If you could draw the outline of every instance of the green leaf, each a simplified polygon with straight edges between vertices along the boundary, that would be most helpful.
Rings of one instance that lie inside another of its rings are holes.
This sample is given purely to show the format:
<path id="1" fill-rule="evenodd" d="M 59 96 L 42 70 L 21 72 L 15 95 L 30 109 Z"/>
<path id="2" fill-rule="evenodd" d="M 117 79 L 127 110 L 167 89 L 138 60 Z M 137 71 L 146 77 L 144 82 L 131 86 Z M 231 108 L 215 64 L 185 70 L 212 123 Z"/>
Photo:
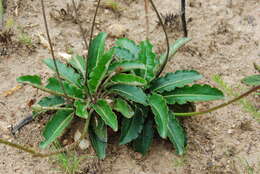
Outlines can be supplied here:
<path id="1" fill-rule="evenodd" d="M 140 69 L 144 70 L 145 69 L 145 65 L 136 60 L 132 61 L 124 61 L 112 63 L 109 67 L 108 71 L 111 72 L 126 72 L 131 71 L 136 69 Z"/>
<path id="2" fill-rule="evenodd" d="M 113 48 L 115 51 L 115 56 L 119 58 L 120 59 L 126 60 L 130 60 L 135 59 L 135 56 L 127 49 L 119 47 L 113 47 Z"/>
<path id="3" fill-rule="evenodd" d="M 112 93 L 113 93 L 117 94 L 126 99 L 142 104 L 146 106 L 147 104 L 147 100 L 146 102 L 147 97 L 145 93 L 141 90 L 143 89 L 134 86 L 126 85 L 114 85 L 108 90 Z"/>
<path id="4" fill-rule="evenodd" d="M 46 96 L 48 97 L 43 97 L 37 104 L 43 107 L 58 106 L 65 104 L 65 101 L 63 97 L 57 96 Z"/>
<path id="5" fill-rule="evenodd" d="M 140 74 L 138 74 L 148 81 L 151 81 L 155 76 L 155 70 L 157 67 L 156 55 L 155 55 L 152 50 L 153 46 L 148 40 L 140 43 L 140 47 L 141 49 L 139 54 L 139 58 L 141 62 L 145 64 L 146 69 L 144 70 L 140 70 Z"/>
<path id="6" fill-rule="evenodd" d="M 143 129 L 141 133 L 138 137 L 138 138 L 133 141 L 133 146 L 134 150 L 138 152 L 143 154 L 143 155 L 147 154 L 148 151 L 152 143 L 154 133 L 153 128 L 153 121 L 149 119 L 148 120 L 144 125 Z"/>
<path id="7" fill-rule="evenodd" d="M 89 115 L 88 116 L 87 108 L 89 104 L 88 102 L 84 102 L 79 100 L 76 100 L 74 103 L 75 108 L 76 110 L 75 114 L 80 117 L 86 119 L 87 119 Z"/>
<path id="8" fill-rule="evenodd" d="M 179 39 L 174 43 L 170 45 L 169 56 L 170 57 L 172 57 L 178 50 L 180 48 L 185 45 L 185 44 L 191 40 L 190 38 L 181 38 Z M 160 65 L 163 65 L 166 60 L 166 57 L 167 53 L 165 53 L 161 55 L 159 61 L 160 61 Z"/>
<path id="9" fill-rule="evenodd" d="M 98 63 L 98 59 L 102 56 L 103 56 L 105 44 L 105 40 L 107 36 L 107 34 L 103 32 L 101 32 L 90 42 L 90 46 L 88 54 L 88 73 L 92 72 L 94 68 L 97 64 Z"/>
<path id="10" fill-rule="evenodd" d="M 176 152 L 179 155 L 183 155 L 185 151 L 186 139 L 186 134 L 181 125 L 174 115 L 175 114 L 171 112 L 169 113 L 170 117 L 168 125 L 168 136 L 170 140 L 173 144 L 175 146 Z"/>
<path id="11" fill-rule="evenodd" d="M 112 83 L 115 84 L 122 84 L 136 86 L 143 86 L 147 84 L 146 80 L 145 80 L 142 78 L 138 76 L 131 74 L 119 73 L 121 74 L 117 74 L 111 78 Z"/>
<path id="12" fill-rule="evenodd" d="M 167 92 L 165 92 L 162 94 L 167 101 L 167 103 L 172 104 L 178 103 L 179 104 L 184 104 L 188 102 L 208 101 L 214 100 L 223 99 L 224 97 L 223 93 L 218 89 L 216 88 L 212 88 L 211 86 L 207 85 L 196 85 L 198 84 L 191 86 L 186 86 L 182 88 L 178 88 L 173 91 Z"/>
<path id="13" fill-rule="evenodd" d="M 90 74 L 88 83 L 89 89 L 92 94 L 96 92 L 103 79 L 105 76 L 108 69 L 109 65 L 113 58 L 113 51 L 111 48 L 111 50 L 102 56 L 97 64 Z"/>
<path id="14" fill-rule="evenodd" d="M 71 64 L 80 74 L 81 72 L 81 74 L 85 79 L 86 68 L 86 64 L 85 60 L 83 56 L 82 56 L 77 55 L 73 57 L 69 60 L 69 64 Z"/>
<path id="15" fill-rule="evenodd" d="M 134 113 L 133 109 L 131 107 L 125 100 L 118 98 L 118 100 L 117 98 L 113 107 L 113 109 L 121 113 L 124 117 L 129 118 L 133 117 Z"/>
<path id="16" fill-rule="evenodd" d="M 89 131 L 89 135 L 90 137 L 91 143 L 99 159 L 104 159 L 106 155 L 106 149 L 107 143 L 99 139 L 97 135 L 90 129 Z"/>
<path id="17" fill-rule="evenodd" d="M 135 57 L 132 58 L 137 59 L 138 57 L 138 56 L 140 49 L 135 43 L 135 42 L 126 38 L 121 38 L 119 39 L 115 42 L 117 46 L 123 48 L 127 50 Z"/>
<path id="18" fill-rule="evenodd" d="M 76 85 L 76 86 L 81 87 L 80 80 L 80 75 L 76 73 L 74 69 L 70 67 L 69 67 L 58 60 L 56 60 L 57 66 L 60 76 L 69 82 Z M 43 61 L 49 68 L 55 72 L 56 72 L 55 64 L 54 63 L 53 59 L 49 58 L 48 59 L 44 59 Z"/>
<path id="19" fill-rule="evenodd" d="M 105 123 L 101 118 L 102 117 L 94 117 L 92 120 L 92 125 L 91 123 L 94 132 L 99 139 L 104 142 L 107 142 L 108 137 L 107 134 L 107 127 Z"/>
<path id="20" fill-rule="evenodd" d="M 63 111 L 57 111 L 52 118 L 47 124 L 45 127 L 43 134 L 43 135 L 45 139 L 44 141 L 40 143 L 40 147 L 43 148 L 45 148 L 53 142 L 57 137 L 61 136 L 66 127 L 68 127 L 73 118 L 73 111 L 61 110 Z"/>
<path id="21" fill-rule="evenodd" d="M 21 76 L 17 78 L 17 82 L 25 84 L 28 84 L 41 85 L 41 78 L 37 75 L 24 75 L 26 76 Z"/>
<path id="22" fill-rule="evenodd" d="M 182 70 L 184 71 L 177 71 L 174 73 L 167 73 L 166 76 L 158 78 L 152 82 L 151 87 L 152 90 L 160 93 L 166 91 L 171 91 L 175 89 L 176 87 L 180 88 L 185 86 L 186 85 L 202 78 L 203 76 L 201 75 L 197 72 L 192 70 L 188 71 L 186 70 Z"/>
<path id="23" fill-rule="evenodd" d="M 64 88 L 67 95 L 70 96 L 80 98 L 84 99 L 83 90 L 76 87 L 65 81 L 61 82 L 63 83 Z M 49 78 L 48 81 L 48 85 L 47 83 L 46 88 L 57 92 L 62 93 L 64 94 L 63 89 L 61 86 L 59 81 L 57 80 L 59 79 L 53 78 Z"/>
<path id="24" fill-rule="evenodd" d="M 251 75 L 253 76 L 244 77 L 246 78 L 242 79 L 242 82 L 246 84 L 251 86 L 255 86 L 260 85 L 260 75 Z"/>
<path id="25" fill-rule="evenodd" d="M 108 103 L 103 99 L 99 99 L 96 104 L 93 105 L 94 110 L 97 112 L 100 117 L 104 120 L 107 125 L 111 127 L 114 131 L 117 131 L 118 129 L 118 124 L 117 117 L 113 111 L 112 110 Z"/>
<path id="26" fill-rule="evenodd" d="M 157 129 L 159 134 L 162 138 L 166 138 L 167 136 L 167 128 L 169 117 L 169 113 L 168 115 L 169 110 L 165 100 L 161 95 L 154 93 L 149 97 L 148 101 L 153 113 L 155 117 L 155 121 L 157 126 Z"/>
<path id="27" fill-rule="evenodd" d="M 135 114 L 132 118 L 128 119 L 129 118 L 123 118 L 122 125 L 121 135 L 120 137 L 119 144 L 121 145 L 126 144 L 130 142 L 138 137 L 139 133 L 141 133 L 143 127 L 144 119 L 144 118 L 140 109 L 136 108 L 135 113 Z"/>

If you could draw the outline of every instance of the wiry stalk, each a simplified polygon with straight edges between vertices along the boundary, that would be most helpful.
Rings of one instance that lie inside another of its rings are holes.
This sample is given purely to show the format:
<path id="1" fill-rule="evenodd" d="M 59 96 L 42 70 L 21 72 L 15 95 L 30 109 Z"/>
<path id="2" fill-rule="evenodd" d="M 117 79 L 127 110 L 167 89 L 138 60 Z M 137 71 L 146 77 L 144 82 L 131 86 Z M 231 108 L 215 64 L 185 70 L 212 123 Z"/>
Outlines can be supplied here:
<path id="1" fill-rule="evenodd" d="M 44 23 L 45 27 L 48 40 L 49 45 L 50 47 L 52 58 L 54 63 L 55 69 L 58 79 L 63 91 L 65 96 L 67 97 L 67 93 L 66 92 L 63 84 L 61 78 L 58 68 L 54 54 L 53 46 L 51 40 L 48 27 L 46 16 L 44 3 L 43 0 L 41 0 L 42 12 L 43 17 L 44 21 Z"/>
<path id="2" fill-rule="evenodd" d="M 166 41 L 167 46 L 166 57 L 165 61 L 160 68 L 156 76 L 157 77 L 159 77 L 162 72 L 164 69 L 169 59 L 169 50 L 170 52 L 169 40 L 166 30 L 166 29 L 159 13 L 153 1 L 154 0 L 149 0 L 156 14 L 160 24 L 162 27 L 165 35 Z"/>
<path id="3" fill-rule="evenodd" d="M 86 50 L 88 49 L 88 45 L 86 40 L 85 33 L 81 24 L 79 20 L 78 13 L 75 2 L 76 1 L 72 0 L 72 4 L 74 9 L 76 21 L 79 26 L 83 42 L 84 42 L 86 49 Z M 87 71 L 88 73 L 88 59 L 86 55 L 85 60 L 86 58 L 85 65 L 86 63 L 86 68 L 85 70 L 86 72 L 84 76 L 85 76 L 84 79 L 85 77 L 84 81 L 84 84 L 87 84 L 88 75 Z M 86 92 L 92 102 L 93 99 L 89 89 L 88 85 L 84 85 L 86 86 Z"/>
<path id="4" fill-rule="evenodd" d="M 149 40 L 149 24 L 148 9 L 148 0 L 144 0 L 145 6 L 145 12 L 146 26 L 146 40 Z"/>
<path id="5" fill-rule="evenodd" d="M 233 99 L 227 102 L 214 107 L 206 110 L 204 111 L 195 112 L 181 113 L 174 113 L 174 115 L 179 116 L 192 116 L 199 115 L 211 112 L 224 107 L 229 105 L 243 98 L 256 91 L 260 89 L 260 85 L 259 85 L 255 87 L 254 87 L 248 91 Z"/>
<path id="6" fill-rule="evenodd" d="M 188 35 L 187 27 L 186 23 L 185 8 L 185 4 L 186 6 L 185 2 L 186 4 L 185 0 L 181 0 L 181 15 L 182 27 L 184 35 L 184 37 L 187 37 Z"/>

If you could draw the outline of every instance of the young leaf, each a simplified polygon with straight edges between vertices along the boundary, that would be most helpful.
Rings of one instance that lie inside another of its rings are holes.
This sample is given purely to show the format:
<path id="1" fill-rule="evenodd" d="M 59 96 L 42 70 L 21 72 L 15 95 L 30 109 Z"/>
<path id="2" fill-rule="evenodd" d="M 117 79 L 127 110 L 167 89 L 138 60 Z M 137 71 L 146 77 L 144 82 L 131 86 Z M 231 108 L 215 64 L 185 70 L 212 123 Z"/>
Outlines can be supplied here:
<path id="1" fill-rule="evenodd" d="M 65 81 L 62 81 L 66 94 L 73 97 L 81 98 L 83 99 L 84 97 L 82 89 L 80 89 L 76 87 Z M 51 90 L 54 91 L 61 93 L 63 93 L 63 88 L 61 86 L 59 81 L 57 80 L 59 79 L 53 78 L 49 78 L 48 81 L 48 85 L 47 83 L 46 88 Z"/>
<path id="2" fill-rule="evenodd" d="M 98 88 L 106 74 L 109 65 L 112 60 L 113 56 L 113 49 L 111 49 L 111 50 L 102 56 L 97 64 L 90 74 L 88 83 L 89 89 L 92 94 L 96 92 Z"/>
<path id="3" fill-rule="evenodd" d="M 169 114 L 170 116 L 168 126 L 168 136 L 170 140 L 173 144 L 175 146 L 176 152 L 179 155 L 183 155 L 185 151 L 186 139 L 186 134 L 181 125 L 174 115 L 174 113 L 170 112 Z"/>
<path id="4" fill-rule="evenodd" d="M 107 34 L 103 32 L 101 32 L 90 42 L 90 46 L 88 56 L 88 73 L 92 72 L 94 68 L 97 64 L 98 63 L 98 59 L 102 56 L 103 56 L 105 43 L 105 40 L 107 36 Z"/>
<path id="5" fill-rule="evenodd" d="M 145 64 L 146 69 L 144 70 L 140 70 L 140 76 L 144 77 L 147 81 L 151 81 L 155 76 L 155 70 L 157 67 L 156 55 L 153 53 L 152 48 L 153 46 L 148 40 L 146 41 L 141 42 L 140 47 L 141 51 L 140 49 L 139 57 L 140 61 Z"/>
<path id="6" fill-rule="evenodd" d="M 76 86 L 81 87 L 80 80 L 80 75 L 76 73 L 74 69 L 70 67 L 69 67 L 58 60 L 56 60 L 57 66 L 60 76 L 69 82 L 76 85 Z M 43 61 L 49 68 L 55 72 L 56 72 L 56 69 L 54 64 L 53 59 L 49 58 L 48 59 L 44 59 Z"/>
<path id="7" fill-rule="evenodd" d="M 248 85 L 253 86 L 260 85 L 260 75 L 251 75 L 253 76 L 244 77 L 246 78 L 242 79 L 242 82 Z"/>
<path id="8" fill-rule="evenodd" d="M 146 85 L 147 81 L 142 78 L 138 76 L 131 74 L 119 73 L 121 74 L 117 74 L 111 78 L 112 83 L 115 84 L 122 84 L 136 86 L 142 86 Z"/>
<path id="9" fill-rule="evenodd" d="M 117 46 L 123 48 L 127 50 L 135 57 L 132 58 L 137 59 L 138 57 L 138 56 L 140 49 L 135 43 L 135 42 L 126 38 L 121 38 L 117 40 L 116 43 Z"/>
<path id="10" fill-rule="evenodd" d="M 173 91 L 167 92 L 165 92 L 162 94 L 167 101 L 167 103 L 172 104 L 178 103 L 179 104 L 184 104 L 188 102 L 208 101 L 213 100 L 223 99 L 224 97 L 223 93 L 219 90 L 216 88 L 212 88 L 211 86 L 207 85 L 201 85 L 195 84 L 197 85 L 190 86 L 186 86 L 182 88 L 178 88 Z"/>
<path id="11" fill-rule="evenodd" d="M 103 120 L 99 117 L 94 117 L 92 120 L 92 125 L 91 123 L 94 132 L 99 139 L 104 142 L 107 142 L 108 137 L 107 136 L 107 126 Z"/>
<path id="12" fill-rule="evenodd" d="M 17 82 L 27 84 L 41 85 L 41 78 L 37 75 L 28 75 L 24 76 L 21 76 L 17 78 Z"/>
<path id="13" fill-rule="evenodd" d="M 145 65 L 136 60 L 132 61 L 126 61 L 116 62 L 110 65 L 108 71 L 111 72 L 126 72 L 131 71 L 136 69 L 140 69 L 144 70 L 145 69 Z"/>
<path id="14" fill-rule="evenodd" d="M 81 72 L 81 74 L 85 79 L 86 68 L 86 64 L 84 59 L 83 56 L 75 55 L 77 56 L 75 56 L 69 60 L 69 64 L 71 64 L 80 74 Z"/>
<path id="15" fill-rule="evenodd" d="M 133 109 L 131 107 L 125 100 L 119 98 L 117 99 L 116 99 L 113 109 L 121 113 L 124 117 L 129 118 L 133 117 L 134 113 Z"/>
<path id="16" fill-rule="evenodd" d="M 99 139 L 97 135 L 90 129 L 89 131 L 89 135 L 90 137 L 91 143 L 99 159 L 104 159 L 106 155 L 106 149 L 107 143 Z"/>
<path id="17" fill-rule="evenodd" d="M 114 85 L 109 89 L 111 93 L 113 93 L 117 94 L 126 99 L 131 100 L 133 101 L 144 105 L 147 106 L 147 100 L 146 102 L 147 97 L 145 93 L 141 90 L 143 89 L 134 86 L 126 85 Z"/>
<path id="18" fill-rule="evenodd" d="M 133 141 L 133 146 L 134 150 L 143 154 L 143 155 L 147 154 L 148 151 L 152 143 L 154 131 L 153 133 L 153 121 L 149 119 L 148 120 L 144 125 L 143 129 L 141 133 L 138 137 L 138 138 Z"/>
<path id="19" fill-rule="evenodd" d="M 172 57 L 178 50 L 180 48 L 185 45 L 185 44 L 191 40 L 190 38 L 181 38 L 179 39 L 174 43 L 170 45 L 169 56 L 170 57 Z M 165 53 L 161 55 L 159 61 L 160 61 L 160 65 L 163 65 L 166 60 L 166 57 L 167 53 Z"/>
<path id="20" fill-rule="evenodd" d="M 121 145 L 126 144 L 137 138 L 139 134 L 142 130 L 144 121 L 144 117 L 142 115 L 142 111 L 141 113 L 140 109 L 136 108 L 135 114 L 132 118 L 128 119 L 127 118 L 123 118 L 122 127 L 119 145 Z"/>
<path id="21" fill-rule="evenodd" d="M 117 131 L 118 129 L 118 124 L 117 117 L 113 111 L 112 110 L 108 103 L 103 99 L 99 99 L 96 104 L 93 105 L 94 110 L 97 112 L 100 117 L 104 120 L 107 125 L 111 127 L 114 131 Z"/>
<path id="22" fill-rule="evenodd" d="M 61 104 L 65 104 L 65 101 L 63 97 L 57 96 L 46 96 L 48 97 L 43 97 L 37 104 L 43 107 L 58 106 L 63 105 Z"/>
<path id="23" fill-rule="evenodd" d="M 61 111 L 57 111 L 52 118 L 47 124 L 45 127 L 43 134 L 43 135 L 45 139 L 44 141 L 40 143 L 40 147 L 43 148 L 45 148 L 53 142 L 57 137 L 61 136 L 65 128 L 68 127 L 73 118 L 73 111 L 63 110 Z"/>
<path id="24" fill-rule="evenodd" d="M 126 60 L 131 60 L 135 59 L 135 56 L 127 49 L 119 47 L 113 47 L 113 48 L 115 51 L 115 56 L 119 58 L 119 59 Z"/>
<path id="25" fill-rule="evenodd" d="M 162 92 L 167 91 L 171 91 L 178 87 L 180 88 L 185 86 L 186 85 L 202 78 L 203 76 L 201 75 L 197 72 L 193 70 L 188 71 L 186 70 L 182 71 L 177 71 L 174 73 L 167 73 L 166 76 L 162 77 L 159 78 L 153 81 L 152 80 L 151 88 L 153 91 L 161 93 Z"/>
<path id="26" fill-rule="evenodd" d="M 89 104 L 88 102 L 84 102 L 80 100 L 76 100 L 74 103 L 74 104 L 76 110 L 75 114 L 80 117 L 86 119 L 87 119 L 89 115 L 88 116 L 87 108 Z"/>
<path id="27" fill-rule="evenodd" d="M 155 117 L 155 121 L 157 126 L 157 129 L 159 134 L 162 138 L 166 138 L 167 136 L 167 128 L 169 117 L 169 113 L 168 115 L 169 110 L 165 100 L 161 95 L 154 93 L 148 98 L 149 104 L 150 105 L 153 113 Z"/>

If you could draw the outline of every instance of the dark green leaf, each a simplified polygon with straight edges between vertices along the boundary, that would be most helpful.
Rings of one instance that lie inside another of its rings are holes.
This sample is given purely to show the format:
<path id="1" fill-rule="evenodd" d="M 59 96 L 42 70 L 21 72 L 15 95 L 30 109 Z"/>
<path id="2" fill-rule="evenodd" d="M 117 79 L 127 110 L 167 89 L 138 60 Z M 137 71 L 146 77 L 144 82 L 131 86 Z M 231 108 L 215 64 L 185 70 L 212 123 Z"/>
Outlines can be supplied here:
<path id="1" fill-rule="evenodd" d="M 89 104 L 88 102 L 84 102 L 79 100 L 76 100 L 74 103 L 75 108 L 76 110 L 75 114 L 80 117 L 86 119 L 87 119 L 89 115 L 88 116 L 87 108 Z"/>
<path id="2" fill-rule="evenodd" d="M 191 86 L 186 86 L 182 88 L 178 88 L 173 91 L 169 92 L 166 92 L 162 94 L 167 101 L 167 103 L 172 104 L 178 103 L 179 104 L 184 104 L 188 102 L 189 102 L 208 101 L 213 100 L 223 99 L 224 97 L 223 93 L 219 90 L 217 88 L 213 88 L 208 85 L 196 85 L 198 84 Z"/>
<path id="3" fill-rule="evenodd" d="M 134 86 L 124 85 L 114 85 L 110 88 L 110 92 L 115 93 L 123 97 L 124 98 L 131 100 L 138 103 L 142 104 L 146 106 L 147 104 L 147 100 L 146 102 L 147 97 L 145 93 L 141 90 L 143 89 Z"/>
<path id="4" fill-rule="evenodd" d="M 186 140 L 186 136 L 185 132 L 182 127 L 181 125 L 174 115 L 175 114 L 171 112 L 169 113 L 170 117 L 168 125 L 168 136 L 170 140 L 173 144 L 175 146 L 176 152 L 179 155 L 183 155 L 185 151 Z"/>
<path id="5" fill-rule="evenodd" d="M 82 89 L 80 89 L 76 87 L 65 81 L 62 82 L 66 93 L 69 96 L 71 96 L 79 98 L 84 98 L 83 92 Z M 48 85 L 47 83 L 46 88 L 60 93 L 64 93 L 59 81 L 57 80 L 59 79 L 53 78 L 49 78 L 48 81 Z"/>
<path id="6" fill-rule="evenodd" d="M 153 47 L 151 43 L 148 40 L 146 41 L 141 42 L 140 47 L 141 51 L 140 49 L 139 57 L 140 61 L 144 64 L 145 64 L 146 69 L 144 70 L 140 70 L 140 74 L 138 74 L 148 81 L 151 81 L 155 76 L 155 71 L 157 67 L 156 55 L 153 53 L 152 48 Z"/>
<path id="7" fill-rule="evenodd" d="M 126 144 L 130 142 L 138 137 L 139 133 L 141 133 L 143 126 L 144 121 L 144 117 L 143 117 L 142 113 L 139 108 L 136 108 L 135 113 L 135 114 L 132 118 L 128 119 L 129 118 L 123 118 L 122 125 L 120 140 L 119 144 L 121 145 Z"/>
<path id="8" fill-rule="evenodd" d="M 191 40 L 190 38 L 181 38 L 179 39 L 174 43 L 170 45 L 169 56 L 170 57 L 172 57 L 178 50 L 180 48 L 185 45 L 185 44 Z M 163 65 L 166 60 L 166 57 L 167 53 L 165 53 L 161 55 L 159 61 L 160 59 L 160 65 Z"/>
<path id="9" fill-rule="evenodd" d="M 117 117 L 113 111 L 112 110 L 108 103 L 103 99 L 99 99 L 96 104 L 93 105 L 94 110 L 95 110 L 105 122 L 108 125 L 115 131 L 119 130 L 118 129 L 118 124 Z"/>
<path id="10" fill-rule="evenodd" d="M 92 72 L 94 68 L 97 64 L 98 63 L 98 59 L 102 56 L 103 56 L 105 44 L 105 40 L 107 36 L 107 34 L 103 32 L 101 32 L 90 42 L 90 46 L 88 56 L 88 73 Z"/>
<path id="11" fill-rule="evenodd" d="M 108 137 L 107 136 L 107 127 L 105 123 L 101 118 L 102 117 L 94 117 L 92 120 L 92 125 L 91 123 L 94 132 L 99 139 L 104 142 L 107 142 Z"/>
<path id="12" fill-rule="evenodd" d="M 167 136 L 167 128 L 169 117 L 169 113 L 168 115 L 169 110 L 165 100 L 161 95 L 154 93 L 149 97 L 148 101 L 153 113 L 155 117 L 155 121 L 157 126 L 157 129 L 159 134 L 162 138 L 166 138 Z"/>
<path id="13" fill-rule="evenodd" d="M 65 101 L 63 97 L 57 96 L 46 96 L 48 97 L 43 97 L 37 104 L 44 107 L 57 106 L 64 104 L 65 104 Z"/>
<path id="14" fill-rule="evenodd" d="M 41 85 L 41 78 L 37 75 L 27 75 L 25 76 L 19 76 L 21 77 L 17 78 L 17 82 L 27 84 Z"/>
<path id="15" fill-rule="evenodd" d="M 130 105 L 124 100 L 119 98 L 117 99 L 116 99 L 113 109 L 119 112 L 124 116 L 127 118 L 131 118 L 134 114 L 134 112 Z"/>
<path id="16" fill-rule="evenodd" d="M 127 49 L 119 47 L 113 47 L 113 48 L 115 51 L 115 56 L 116 56 L 120 59 L 126 60 L 130 60 L 135 59 L 135 56 Z"/>
<path id="17" fill-rule="evenodd" d="M 135 56 L 132 58 L 137 59 L 138 57 L 139 51 L 140 51 L 139 47 L 135 44 L 135 42 L 126 38 L 121 38 L 117 40 L 116 43 L 117 46 L 123 48 L 127 50 L 133 55 Z"/>
<path id="18" fill-rule="evenodd" d="M 173 90 L 177 87 L 183 87 L 186 85 L 202 78 L 202 77 L 204 77 L 197 72 L 192 70 L 190 71 L 184 70 L 182 71 L 177 71 L 174 73 L 167 73 L 166 76 L 158 78 L 152 82 L 151 87 L 152 90 L 158 92 L 171 91 Z"/>
<path id="19" fill-rule="evenodd" d="M 56 60 L 57 66 L 60 76 L 69 82 L 73 84 L 74 84 L 79 87 L 81 86 L 80 81 L 80 75 L 76 73 L 74 69 L 70 67 L 69 67 L 58 60 Z M 55 72 L 56 72 L 56 69 L 54 64 L 53 59 L 49 58 L 50 59 L 44 59 L 43 61 L 49 68 Z"/>
<path id="20" fill-rule="evenodd" d="M 121 74 L 117 74 L 111 78 L 112 83 L 115 84 L 122 84 L 136 86 L 142 86 L 146 85 L 147 81 L 142 78 L 138 76 L 131 74 L 119 73 Z"/>
<path id="21" fill-rule="evenodd" d="M 73 111 L 66 111 L 62 110 L 64 111 L 57 111 L 52 118 L 47 124 L 45 127 L 43 134 L 43 135 L 45 139 L 44 141 L 40 143 L 40 147 L 43 148 L 45 148 L 53 142 L 57 137 L 61 136 L 65 128 L 68 127 L 73 118 Z"/>
<path id="22" fill-rule="evenodd" d="M 135 60 L 136 61 L 126 61 L 116 62 L 112 64 L 109 66 L 109 70 L 107 71 L 112 72 L 124 72 L 131 71 L 137 69 L 143 69 L 143 70 L 145 69 L 145 65 L 144 64 L 139 62 Z"/>
<path id="23" fill-rule="evenodd" d="M 85 79 L 86 67 L 86 63 L 84 58 L 82 57 L 84 56 L 75 55 L 77 56 L 75 56 L 69 60 L 69 64 L 71 64 L 80 74 L 81 72 L 81 74 Z"/>
<path id="24" fill-rule="evenodd" d="M 97 135 L 90 129 L 89 131 L 89 135 L 90 137 L 91 143 L 99 159 L 104 159 L 106 155 L 106 149 L 107 143 L 99 139 Z"/>
<path id="25" fill-rule="evenodd" d="M 153 121 L 149 119 L 144 125 L 143 129 L 141 133 L 138 137 L 138 138 L 133 141 L 133 146 L 134 150 L 143 154 L 143 155 L 147 154 L 148 151 L 152 143 L 154 131 L 153 133 Z"/>
<path id="26" fill-rule="evenodd" d="M 113 50 L 111 50 L 105 54 L 101 57 L 99 61 L 90 74 L 88 83 L 89 89 L 92 94 L 96 92 L 103 79 L 105 76 L 108 69 L 109 65 L 112 60 L 113 56 Z"/>
<path id="27" fill-rule="evenodd" d="M 242 82 L 248 85 L 253 86 L 260 85 L 260 75 L 251 75 L 253 76 L 244 77 L 246 78 L 242 79 Z"/>

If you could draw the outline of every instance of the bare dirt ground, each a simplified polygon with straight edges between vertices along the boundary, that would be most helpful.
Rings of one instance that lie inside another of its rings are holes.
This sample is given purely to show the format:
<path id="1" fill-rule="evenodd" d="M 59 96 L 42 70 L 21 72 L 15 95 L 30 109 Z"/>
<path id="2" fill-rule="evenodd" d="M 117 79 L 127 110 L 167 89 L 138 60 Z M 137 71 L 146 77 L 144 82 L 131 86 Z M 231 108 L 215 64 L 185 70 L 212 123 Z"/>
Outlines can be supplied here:
<path id="1" fill-rule="evenodd" d="M 203 116 L 185 119 L 184 123 L 188 134 L 188 142 L 187 153 L 182 157 L 176 156 L 170 143 L 158 139 L 154 141 L 152 148 L 147 156 L 143 157 L 133 151 L 127 146 L 118 146 L 115 140 L 109 145 L 107 158 L 103 161 L 89 160 L 82 164 L 82 174 L 167 174 L 220 174 L 224 173 L 233 174 L 260 173 L 260 125 L 249 113 L 243 112 L 240 105 L 233 105 Z M 230 86 L 236 86 L 243 77 L 257 73 L 253 68 L 253 62 L 260 63 L 259 41 L 260 37 L 260 21 L 259 0 L 213 0 L 209 1 L 197 0 L 189 0 L 187 7 L 187 12 L 189 36 L 193 40 L 178 52 L 168 65 L 167 71 L 173 71 L 181 69 L 194 69 L 202 73 L 205 77 L 204 82 L 215 85 L 210 78 L 218 73 Z M 39 73 L 44 77 L 49 76 L 51 72 L 40 62 L 51 55 L 37 35 L 45 32 L 41 12 L 40 1 L 32 0 L 7 0 L 7 5 L 5 21 L 13 19 L 12 31 L 13 35 L 8 43 L 1 43 L 0 70 L 0 94 L 18 85 L 16 78 L 21 75 Z M 22 129 L 17 138 L 13 138 L 7 128 L 8 126 L 16 123 L 30 113 L 29 102 L 44 94 L 26 85 L 8 97 L 0 96 L 0 137 L 36 148 L 40 140 L 41 122 L 34 122 Z M 143 6 L 143 1 L 119 0 L 121 11 L 117 13 L 105 8 L 99 9 L 96 33 L 103 31 L 110 32 L 118 23 L 122 28 L 122 34 L 137 42 L 145 39 L 145 20 Z M 55 53 L 72 51 L 82 55 L 83 46 L 78 27 L 72 19 L 64 0 L 46 0 L 46 4 L 52 39 L 55 46 Z M 34 158 L 29 155 L 14 149 L 0 145 L 0 174 L 52 174 L 63 173 L 56 164 L 46 159 Z M 165 48 L 164 36 L 162 30 L 156 25 L 157 21 L 155 14 L 150 9 L 149 13 L 150 23 L 150 38 L 157 52 L 162 52 Z M 95 2 L 82 0 L 80 7 L 80 20 L 89 37 L 92 16 L 94 12 Z M 154 0 L 162 14 L 169 12 L 179 13 L 180 0 Z M 167 28 L 172 42 L 183 35 L 177 27 L 173 25 Z M 207 104 L 198 104 L 197 109 L 204 109 L 222 102 L 218 101 Z M 107 42 L 110 47 L 114 38 L 109 37 Z M 257 98 L 251 97 L 252 102 L 256 104 Z M 67 13 L 58 13 L 64 9 Z"/>

